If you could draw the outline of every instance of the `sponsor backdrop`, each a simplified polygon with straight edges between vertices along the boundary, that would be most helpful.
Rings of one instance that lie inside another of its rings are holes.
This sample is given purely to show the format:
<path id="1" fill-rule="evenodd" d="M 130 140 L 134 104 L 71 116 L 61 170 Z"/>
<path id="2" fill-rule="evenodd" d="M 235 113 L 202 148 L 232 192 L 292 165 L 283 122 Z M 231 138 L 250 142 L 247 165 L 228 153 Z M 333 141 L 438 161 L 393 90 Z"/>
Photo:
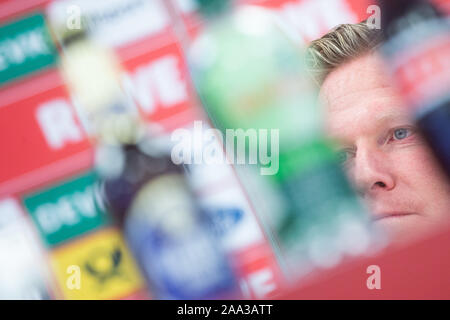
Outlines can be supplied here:
<path id="1" fill-rule="evenodd" d="M 1 0 L 0 5 L 0 153 L 0 261 L 0 282 L 9 284 L 13 298 L 70 299 L 104 299 L 151 298 L 151 292 L 147 288 L 121 236 L 108 213 L 96 202 L 95 174 L 93 170 L 93 149 L 83 125 L 83 115 L 66 88 L 57 65 L 61 53 L 59 40 L 52 32 L 52 27 L 65 22 L 79 10 L 89 17 L 93 40 L 114 49 L 126 70 L 122 85 L 139 107 L 142 115 L 165 136 L 178 127 L 192 128 L 193 121 L 206 118 L 199 107 L 188 73 L 183 48 L 204 23 L 197 13 L 194 0 L 178 0 L 170 2 L 161 0 L 60 0 Z M 203 205 L 215 213 L 225 247 L 239 266 L 240 287 L 246 298 L 271 298 L 284 286 L 280 268 L 249 200 L 242 187 L 232 166 L 224 164 L 219 166 L 197 166 L 190 176 Z M 306 44 L 340 23 L 356 23 L 369 16 L 368 6 L 375 1 L 347 0 L 256 0 L 242 2 L 270 8 L 286 22 L 291 33 L 300 44 Z M 81 275 L 81 288 L 74 288 L 71 276 L 75 275 L 78 267 Z"/>

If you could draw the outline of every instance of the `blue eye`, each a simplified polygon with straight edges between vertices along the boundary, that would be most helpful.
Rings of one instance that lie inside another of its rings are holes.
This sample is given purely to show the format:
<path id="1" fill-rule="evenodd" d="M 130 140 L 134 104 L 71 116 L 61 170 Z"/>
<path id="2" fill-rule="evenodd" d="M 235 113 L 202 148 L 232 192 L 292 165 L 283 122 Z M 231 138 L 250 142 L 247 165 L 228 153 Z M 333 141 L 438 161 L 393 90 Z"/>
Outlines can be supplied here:
<path id="1" fill-rule="evenodd" d="M 343 150 L 336 152 L 337 159 L 339 163 L 343 164 L 344 163 L 348 160 L 349 156 L 348 151 L 346 150 Z"/>
<path id="2" fill-rule="evenodd" d="M 347 159 L 347 153 L 344 151 L 340 151 L 342 152 L 337 152 L 337 158 L 339 163 L 342 163 L 346 161 Z"/>
<path id="3" fill-rule="evenodd" d="M 395 140 L 401 140 L 406 138 L 410 136 L 411 133 L 409 129 L 405 128 L 399 128 L 394 131 L 393 136 Z"/>

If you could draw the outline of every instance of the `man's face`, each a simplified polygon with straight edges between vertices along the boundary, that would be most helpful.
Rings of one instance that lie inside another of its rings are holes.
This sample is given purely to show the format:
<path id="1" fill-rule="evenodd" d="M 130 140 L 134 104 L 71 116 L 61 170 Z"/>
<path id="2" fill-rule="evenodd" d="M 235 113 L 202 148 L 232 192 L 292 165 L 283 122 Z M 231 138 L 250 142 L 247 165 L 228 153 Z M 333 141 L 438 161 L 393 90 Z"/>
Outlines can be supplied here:
<path id="1" fill-rule="evenodd" d="M 385 228 L 394 240 L 402 242 L 446 223 L 450 220 L 450 184 L 443 175 L 428 147 L 419 134 L 404 105 L 385 74 L 380 58 L 374 54 L 367 54 L 341 66 L 328 75 L 320 91 L 320 98 L 325 107 L 327 133 L 338 142 L 340 159 L 351 180 L 373 214 L 374 222 Z"/>

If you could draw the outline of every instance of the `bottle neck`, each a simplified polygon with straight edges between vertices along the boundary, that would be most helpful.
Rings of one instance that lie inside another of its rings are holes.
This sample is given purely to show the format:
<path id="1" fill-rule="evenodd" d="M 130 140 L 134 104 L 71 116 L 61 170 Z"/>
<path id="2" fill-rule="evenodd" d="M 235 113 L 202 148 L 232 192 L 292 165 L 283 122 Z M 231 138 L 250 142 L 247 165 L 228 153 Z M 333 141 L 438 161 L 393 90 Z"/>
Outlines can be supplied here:
<path id="1" fill-rule="evenodd" d="M 232 10 L 233 2 L 232 0 L 196 0 L 198 7 L 199 12 L 206 20 L 211 21 L 225 16 Z"/>
<path id="2" fill-rule="evenodd" d="M 382 5 L 382 9 L 384 13 L 382 17 L 383 32 L 386 38 L 390 38 L 421 23 L 432 20 L 438 19 L 444 16 L 430 2 L 421 0 L 407 1 L 403 0 L 397 1 L 392 1 L 386 0 L 384 1 L 380 1 Z"/>

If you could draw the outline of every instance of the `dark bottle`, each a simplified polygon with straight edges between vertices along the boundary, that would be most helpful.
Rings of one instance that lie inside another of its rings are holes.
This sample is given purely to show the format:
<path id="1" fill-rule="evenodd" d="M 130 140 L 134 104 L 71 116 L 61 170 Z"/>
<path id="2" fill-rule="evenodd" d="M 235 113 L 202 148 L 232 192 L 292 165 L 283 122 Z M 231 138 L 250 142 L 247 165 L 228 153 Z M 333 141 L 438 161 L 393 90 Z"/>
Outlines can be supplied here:
<path id="1" fill-rule="evenodd" d="M 424 136 L 442 165 L 445 172 L 450 176 L 450 24 L 450 20 L 441 13 L 429 1 L 417 0 L 380 0 L 382 19 L 382 28 L 385 40 L 381 50 L 395 82 L 399 89 Z"/>
<path id="2" fill-rule="evenodd" d="M 128 244 L 149 283 L 152 293 L 159 299 L 209 299 L 234 297 L 236 287 L 233 273 L 228 263 L 227 258 L 215 233 L 209 217 L 201 212 L 186 181 L 183 167 L 173 163 L 169 157 L 162 154 L 150 154 L 142 151 L 138 145 L 123 145 L 123 149 L 125 166 L 120 174 L 114 178 L 106 178 L 103 183 L 103 194 L 106 204 L 119 220 Z"/>
<path id="3" fill-rule="evenodd" d="M 62 64 L 65 77 L 71 91 L 76 97 L 85 114 L 87 128 L 91 135 L 96 151 L 96 169 L 101 177 L 102 203 L 115 216 L 121 227 L 128 245 L 139 265 L 151 289 L 152 296 L 159 299 L 209 299 L 233 296 L 235 287 L 234 275 L 208 216 L 201 211 L 186 180 L 183 167 L 175 165 L 165 151 L 161 151 L 155 144 L 157 138 L 149 133 L 148 126 L 140 116 L 135 105 L 122 88 L 121 77 L 123 70 L 119 60 L 111 50 L 95 45 L 89 38 L 87 32 L 79 32 L 71 35 L 66 42 L 64 60 Z"/>

